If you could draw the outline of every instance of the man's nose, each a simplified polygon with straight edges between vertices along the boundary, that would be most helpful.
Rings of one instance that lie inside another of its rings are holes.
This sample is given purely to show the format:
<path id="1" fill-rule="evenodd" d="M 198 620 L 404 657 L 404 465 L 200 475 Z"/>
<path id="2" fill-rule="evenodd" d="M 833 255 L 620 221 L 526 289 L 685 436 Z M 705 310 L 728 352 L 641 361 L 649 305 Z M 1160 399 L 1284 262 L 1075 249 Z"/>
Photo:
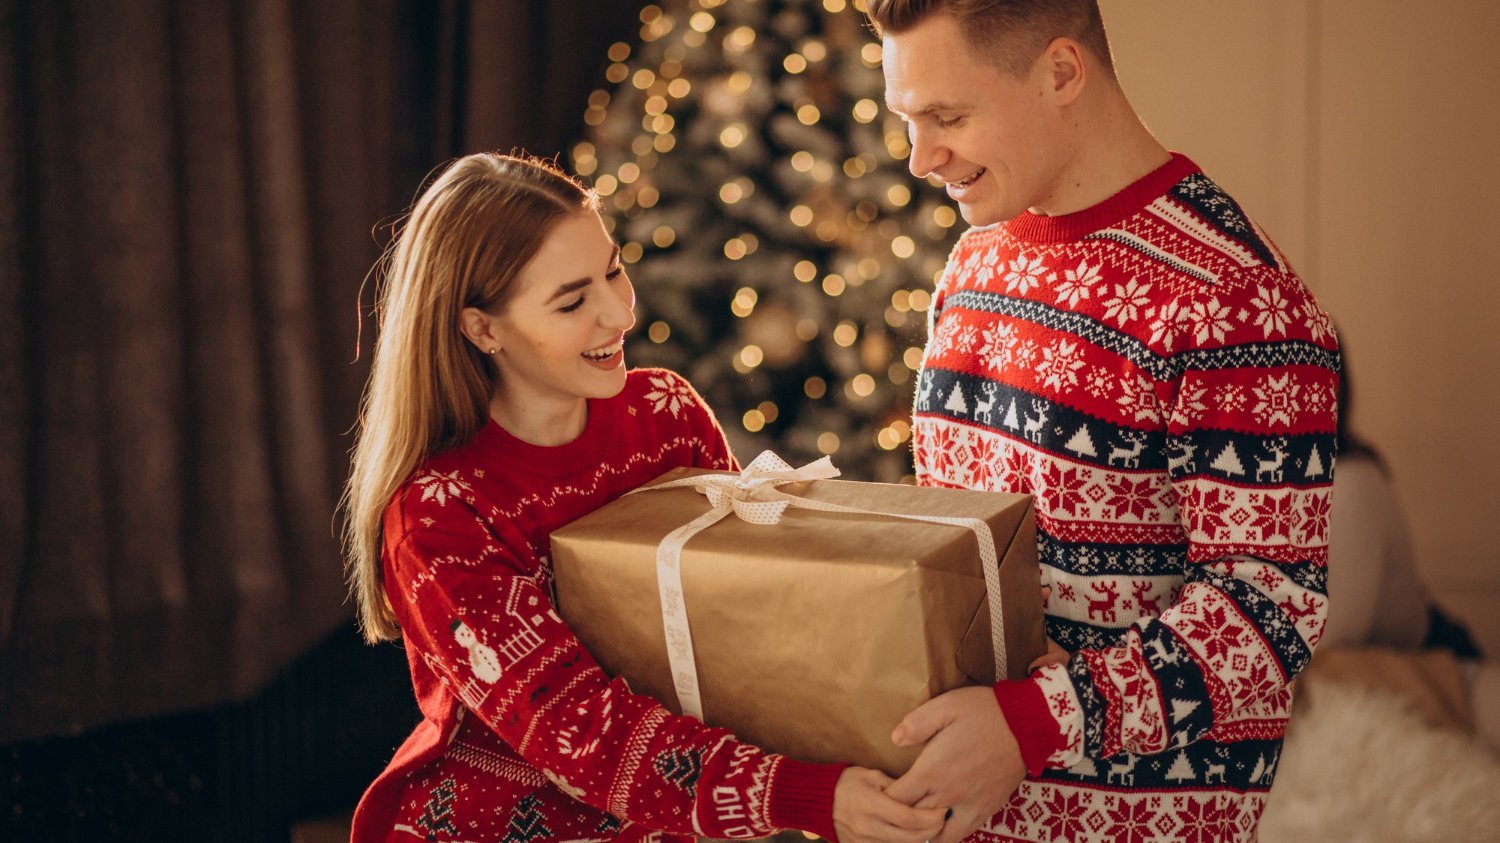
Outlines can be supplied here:
<path id="1" fill-rule="evenodd" d="M 932 137 L 932 132 L 913 122 L 908 134 L 911 148 L 908 161 L 908 166 L 911 173 L 918 178 L 927 178 L 936 169 L 943 164 L 946 158 L 946 149 Z"/>

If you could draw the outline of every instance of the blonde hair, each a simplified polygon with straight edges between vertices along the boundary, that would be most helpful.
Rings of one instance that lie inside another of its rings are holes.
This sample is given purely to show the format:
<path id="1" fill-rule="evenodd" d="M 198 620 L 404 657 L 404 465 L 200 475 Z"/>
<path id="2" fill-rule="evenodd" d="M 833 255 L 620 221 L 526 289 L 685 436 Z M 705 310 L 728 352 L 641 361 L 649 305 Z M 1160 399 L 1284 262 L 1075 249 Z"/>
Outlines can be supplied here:
<path id="1" fill-rule="evenodd" d="M 341 501 L 347 576 L 364 637 L 370 644 L 399 637 L 400 629 L 384 592 L 382 562 L 383 516 L 396 493 L 426 457 L 469 441 L 486 423 L 498 371 L 460 331 L 460 312 L 468 306 L 495 313 L 506 303 L 512 280 L 531 259 L 559 220 L 581 211 L 598 211 L 598 197 L 547 162 L 530 157 L 489 153 L 466 156 L 451 164 L 418 198 L 394 242 L 377 267 L 377 333 L 371 368 L 360 409 L 350 473 Z"/>
<path id="2" fill-rule="evenodd" d="M 950 14 L 964 31 L 969 45 L 979 53 L 991 56 L 999 68 L 1013 76 L 1024 76 L 1049 42 L 1059 36 L 1072 37 L 1091 51 L 1109 76 L 1115 76 L 1111 50 L 1097 0 L 869 0 L 867 15 L 878 36 L 905 33 L 930 17 L 941 14 Z"/>

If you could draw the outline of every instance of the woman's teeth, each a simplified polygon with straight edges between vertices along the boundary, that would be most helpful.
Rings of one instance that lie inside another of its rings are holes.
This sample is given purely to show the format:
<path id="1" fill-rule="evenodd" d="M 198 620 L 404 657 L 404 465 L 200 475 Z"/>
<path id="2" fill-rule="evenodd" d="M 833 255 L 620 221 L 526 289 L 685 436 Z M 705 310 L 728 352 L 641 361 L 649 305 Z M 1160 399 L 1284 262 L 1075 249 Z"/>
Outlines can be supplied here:
<path id="1" fill-rule="evenodd" d="M 592 360 L 605 360 L 621 350 L 623 344 L 620 340 L 610 345 L 584 352 L 582 356 Z"/>

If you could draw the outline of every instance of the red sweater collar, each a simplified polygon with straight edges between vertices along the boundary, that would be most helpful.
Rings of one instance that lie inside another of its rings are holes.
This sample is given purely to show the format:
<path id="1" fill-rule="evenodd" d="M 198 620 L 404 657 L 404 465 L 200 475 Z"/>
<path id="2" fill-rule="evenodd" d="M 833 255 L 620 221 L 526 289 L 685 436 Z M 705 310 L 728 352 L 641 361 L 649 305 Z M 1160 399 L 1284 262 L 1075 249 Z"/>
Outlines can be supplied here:
<path id="1" fill-rule="evenodd" d="M 1110 227 L 1146 206 L 1184 178 L 1202 170 L 1182 153 L 1173 152 L 1169 161 L 1137 180 L 1109 198 L 1091 207 L 1064 216 L 1042 216 L 1027 211 L 1004 224 L 1010 235 L 1019 240 L 1033 242 L 1070 242 L 1096 231 Z"/>
<path id="2" fill-rule="evenodd" d="M 583 432 L 571 442 L 556 446 L 537 445 L 519 439 L 491 418 L 472 441 L 474 445 L 512 463 L 525 470 L 543 470 L 550 474 L 597 465 L 611 453 L 610 444 L 616 437 L 619 410 L 618 397 L 606 400 L 588 399 L 588 419 Z"/>

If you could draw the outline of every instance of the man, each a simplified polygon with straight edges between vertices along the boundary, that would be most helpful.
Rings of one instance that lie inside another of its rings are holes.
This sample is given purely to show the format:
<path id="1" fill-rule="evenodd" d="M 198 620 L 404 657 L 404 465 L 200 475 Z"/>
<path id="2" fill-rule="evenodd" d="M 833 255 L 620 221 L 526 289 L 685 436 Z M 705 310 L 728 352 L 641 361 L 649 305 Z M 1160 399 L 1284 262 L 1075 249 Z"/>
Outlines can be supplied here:
<path id="1" fill-rule="evenodd" d="M 972 228 L 961 237 L 936 288 L 915 413 L 914 456 L 919 483 L 1034 494 L 1049 636 L 1066 652 L 1025 679 L 947 693 L 913 712 L 892 735 L 899 744 L 927 744 L 912 769 L 888 791 L 911 804 L 953 808 L 940 840 L 951 843 L 979 828 L 984 840 L 1252 840 L 1279 755 L 1293 678 L 1306 665 L 1323 626 L 1338 350 L 1328 319 L 1269 238 L 1190 159 L 1168 152 L 1141 124 L 1115 78 L 1102 19 L 1095 0 L 870 0 L 870 18 L 882 37 L 888 107 L 909 122 L 912 173 L 941 180 Z"/>

